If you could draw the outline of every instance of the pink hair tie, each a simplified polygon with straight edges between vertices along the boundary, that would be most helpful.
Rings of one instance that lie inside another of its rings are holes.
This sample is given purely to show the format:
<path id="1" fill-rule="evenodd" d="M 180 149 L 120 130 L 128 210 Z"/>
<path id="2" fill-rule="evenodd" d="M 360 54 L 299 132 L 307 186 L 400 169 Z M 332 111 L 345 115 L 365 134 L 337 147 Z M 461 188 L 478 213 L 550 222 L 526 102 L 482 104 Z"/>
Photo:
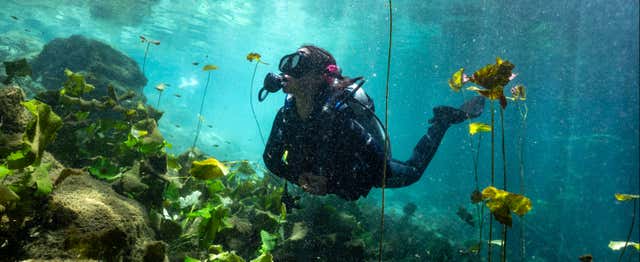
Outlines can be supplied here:
<path id="1" fill-rule="evenodd" d="M 329 65 L 326 68 L 327 71 L 332 74 L 339 74 L 339 67 L 337 65 L 333 64 Z"/>

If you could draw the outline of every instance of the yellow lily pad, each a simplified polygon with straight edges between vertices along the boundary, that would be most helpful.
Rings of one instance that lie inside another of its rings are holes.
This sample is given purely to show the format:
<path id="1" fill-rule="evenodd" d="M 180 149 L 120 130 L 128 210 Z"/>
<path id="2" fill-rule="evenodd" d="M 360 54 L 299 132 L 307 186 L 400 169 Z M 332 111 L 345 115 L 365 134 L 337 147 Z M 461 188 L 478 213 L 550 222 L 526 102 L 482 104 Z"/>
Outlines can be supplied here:
<path id="1" fill-rule="evenodd" d="M 219 68 L 217 66 L 210 64 L 205 65 L 202 69 L 203 71 L 207 71 L 216 70 Z"/>
<path id="2" fill-rule="evenodd" d="M 511 226 L 512 222 L 511 212 L 513 212 L 520 216 L 522 216 L 528 212 L 532 208 L 530 199 L 525 196 L 498 189 L 492 186 L 487 186 L 482 192 L 482 196 L 483 200 L 488 200 L 486 205 L 497 220 L 504 225 Z"/>
<path id="3" fill-rule="evenodd" d="M 631 241 L 627 243 L 626 241 L 610 241 L 608 247 L 613 250 L 619 250 L 625 247 L 625 245 L 627 246 L 631 246 L 635 248 L 640 251 L 640 243 L 632 242 Z"/>
<path id="4" fill-rule="evenodd" d="M 251 62 L 256 61 L 260 61 L 261 55 L 257 53 L 249 53 L 246 57 L 247 60 Z"/>
<path id="5" fill-rule="evenodd" d="M 160 83 L 156 85 L 155 88 L 156 90 L 161 92 L 165 90 L 167 86 L 168 85 L 164 83 Z"/>
<path id="6" fill-rule="evenodd" d="M 617 193 L 616 192 L 615 197 L 618 201 L 626 201 L 636 199 L 640 199 L 640 195 L 624 194 Z"/>
<path id="7" fill-rule="evenodd" d="M 503 60 L 497 56 L 495 64 L 487 65 L 474 73 L 472 78 L 469 80 L 488 89 L 493 89 L 499 87 L 503 87 L 509 82 L 512 75 L 512 71 L 515 66 L 507 60 Z"/>
<path id="8" fill-rule="evenodd" d="M 463 80 L 464 68 L 459 69 L 461 70 L 456 71 L 448 81 L 450 88 L 456 92 L 459 92 L 461 88 L 464 83 Z"/>
<path id="9" fill-rule="evenodd" d="M 222 177 L 227 175 L 229 171 L 225 165 L 214 158 L 210 158 L 200 161 L 193 161 L 192 166 L 189 172 L 191 175 L 199 179 L 213 179 Z"/>
<path id="10" fill-rule="evenodd" d="M 491 132 L 491 126 L 487 124 L 479 122 L 474 122 L 469 124 L 469 133 L 470 135 L 474 135 L 479 132 Z"/>

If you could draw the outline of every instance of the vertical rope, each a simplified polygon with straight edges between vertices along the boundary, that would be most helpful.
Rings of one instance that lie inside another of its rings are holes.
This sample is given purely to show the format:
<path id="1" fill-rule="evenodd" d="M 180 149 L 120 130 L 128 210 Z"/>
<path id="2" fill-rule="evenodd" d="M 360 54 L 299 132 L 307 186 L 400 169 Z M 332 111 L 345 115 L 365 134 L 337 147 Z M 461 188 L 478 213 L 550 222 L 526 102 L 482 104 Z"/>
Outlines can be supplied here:
<path id="1" fill-rule="evenodd" d="M 379 252 L 378 261 L 382 261 L 384 234 L 385 193 L 386 180 L 387 168 L 387 159 L 390 153 L 389 150 L 388 118 L 389 98 L 390 67 L 391 63 L 392 34 L 392 2 L 393 1 L 389 0 L 389 40 L 388 51 L 387 68 L 386 77 L 385 100 L 385 136 L 385 150 L 383 168 L 383 176 L 381 186 L 381 210 L 380 229 L 380 233 Z"/>

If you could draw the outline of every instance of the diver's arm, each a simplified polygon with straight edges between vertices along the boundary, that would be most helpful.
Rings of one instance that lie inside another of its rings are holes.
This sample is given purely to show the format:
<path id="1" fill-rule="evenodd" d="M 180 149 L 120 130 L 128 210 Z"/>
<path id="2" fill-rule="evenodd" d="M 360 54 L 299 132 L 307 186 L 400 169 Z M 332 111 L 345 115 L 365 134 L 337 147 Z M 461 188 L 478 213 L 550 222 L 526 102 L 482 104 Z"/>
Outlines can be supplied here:
<path id="1" fill-rule="evenodd" d="M 277 114 L 274 120 L 270 135 L 266 144 L 264 153 L 263 154 L 263 160 L 268 170 L 275 174 L 288 180 L 291 182 L 295 183 L 291 177 L 287 164 L 283 161 L 282 157 L 285 151 L 284 134 L 284 109 L 280 109 Z"/>

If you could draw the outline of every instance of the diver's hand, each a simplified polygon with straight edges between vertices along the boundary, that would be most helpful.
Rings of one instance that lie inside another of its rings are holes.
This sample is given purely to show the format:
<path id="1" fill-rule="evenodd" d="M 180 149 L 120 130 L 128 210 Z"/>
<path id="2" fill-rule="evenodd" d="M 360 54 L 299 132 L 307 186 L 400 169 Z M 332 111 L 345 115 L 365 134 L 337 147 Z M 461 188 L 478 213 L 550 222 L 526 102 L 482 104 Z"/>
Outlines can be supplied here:
<path id="1" fill-rule="evenodd" d="M 327 178 L 323 176 L 318 176 L 313 174 L 309 172 L 306 172 L 299 176 L 298 183 L 302 189 L 312 194 L 323 195 L 327 194 Z"/>

